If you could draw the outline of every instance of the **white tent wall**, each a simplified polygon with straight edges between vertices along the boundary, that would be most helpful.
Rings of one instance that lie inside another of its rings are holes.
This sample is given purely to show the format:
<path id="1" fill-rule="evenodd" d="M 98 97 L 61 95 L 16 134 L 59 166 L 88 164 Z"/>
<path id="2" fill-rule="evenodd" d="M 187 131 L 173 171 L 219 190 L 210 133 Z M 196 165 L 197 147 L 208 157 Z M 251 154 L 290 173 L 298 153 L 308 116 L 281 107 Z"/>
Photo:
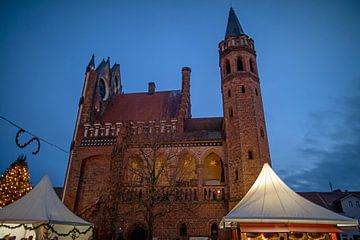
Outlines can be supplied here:
<path id="1" fill-rule="evenodd" d="M 17 228 L 13 229 L 9 229 L 17 226 L 20 224 L 2 224 L 7 226 L 6 228 L 5 226 L 1 227 L 0 228 L 0 238 L 3 238 L 8 235 L 11 236 L 16 236 L 16 239 L 27 238 L 31 236 L 33 236 L 35 240 L 35 238 L 36 234 L 34 230 L 26 230 L 24 226 Z M 32 225 L 30 224 L 25 225 L 28 227 L 32 227 Z M 10 228 L 7 228 L 8 227 L 10 227 Z"/>

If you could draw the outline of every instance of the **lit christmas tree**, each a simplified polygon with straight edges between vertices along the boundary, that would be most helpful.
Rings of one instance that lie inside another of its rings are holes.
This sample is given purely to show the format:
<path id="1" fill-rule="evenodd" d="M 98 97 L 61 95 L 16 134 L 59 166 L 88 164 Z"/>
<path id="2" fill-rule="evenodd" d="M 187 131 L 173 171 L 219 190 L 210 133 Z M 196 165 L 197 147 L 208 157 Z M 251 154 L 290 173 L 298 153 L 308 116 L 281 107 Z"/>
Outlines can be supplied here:
<path id="1" fill-rule="evenodd" d="M 30 177 L 28 170 L 28 166 L 26 162 L 26 156 L 22 155 L 17 158 L 17 160 L 12 163 L 10 167 L 0 176 L 0 209 L 7 205 L 15 201 L 20 198 L 32 189 L 32 187 L 29 181 Z"/>

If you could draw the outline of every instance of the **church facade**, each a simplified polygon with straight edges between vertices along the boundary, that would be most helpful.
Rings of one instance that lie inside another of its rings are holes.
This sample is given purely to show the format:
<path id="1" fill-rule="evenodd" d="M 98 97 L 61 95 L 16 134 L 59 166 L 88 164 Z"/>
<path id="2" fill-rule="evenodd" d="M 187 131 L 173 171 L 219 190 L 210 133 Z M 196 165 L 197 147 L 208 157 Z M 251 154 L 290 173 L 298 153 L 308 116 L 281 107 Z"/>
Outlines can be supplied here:
<path id="1" fill-rule="evenodd" d="M 195 206 L 191 213 L 183 211 L 160 217 L 155 221 L 154 237 L 158 239 L 187 239 L 191 237 L 210 237 L 214 239 L 225 239 L 227 234 L 219 230 L 219 224 L 223 216 L 244 196 L 255 180 L 264 163 L 271 163 L 266 130 L 254 42 L 243 30 L 233 9 L 231 7 L 224 40 L 219 43 L 219 54 L 223 111 L 223 116 L 214 118 L 191 118 L 190 85 L 191 68 L 183 67 L 181 71 L 182 89 L 170 91 L 156 91 L 155 83 L 149 83 L 148 92 L 138 93 L 123 93 L 119 64 L 110 65 L 109 59 L 95 66 L 94 55 L 86 69 L 83 91 L 80 99 L 78 113 L 64 186 L 63 201 L 68 208 L 87 220 L 94 223 L 96 231 L 100 239 L 108 238 L 109 231 L 102 215 L 107 204 L 104 200 L 112 186 L 122 185 L 113 176 L 115 171 L 122 171 L 115 167 L 122 158 L 117 156 L 114 149 L 124 141 L 123 135 L 125 131 L 138 139 L 151 132 L 166 136 L 171 136 L 169 141 L 162 145 L 164 152 L 169 148 L 174 148 L 184 152 L 194 163 L 194 174 L 186 186 L 179 187 L 186 196 L 182 199 Z M 110 229 L 127 239 L 140 239 L 146 235 L 146 223 L 136 214 L 124 216 L 120 210 L 127 207 L 119 201 L 119 208 L 113 208 L 111 219 L 115 229 Z"/>

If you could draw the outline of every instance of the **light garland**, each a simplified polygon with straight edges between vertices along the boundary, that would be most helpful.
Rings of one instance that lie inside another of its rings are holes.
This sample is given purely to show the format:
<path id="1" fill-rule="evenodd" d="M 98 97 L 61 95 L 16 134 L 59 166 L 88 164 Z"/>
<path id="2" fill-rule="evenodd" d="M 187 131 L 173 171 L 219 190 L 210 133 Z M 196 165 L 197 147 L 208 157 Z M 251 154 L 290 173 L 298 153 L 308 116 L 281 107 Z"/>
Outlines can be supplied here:
<path id="1" fill-rule="evenodd" d="M 81 235 L 86 234 L 91 230 L 93 229 L 93 226 L 89 226 L 85 231 L 81 231 L 77 228 L 75 227 L 68 232 L 66 233 L 60 233 L 55 230 L 51 224 L 45 223 L 43 224 L 41 224 L 35 227 L 31 227 L 26 225 L 27 224 L 19 224 L 14 226 L 10 226 L 2 224 L 0 224 L 0 228 L 5 227 L 3 228 L 12 229 L 16 229 L 22 227 L 27 231 L 31 231 L 36 230 L 41 227 L 44 227 L 48 234 L 54 233 L 55 234 L 58 236 L 62 237 L 71 236 L 72 239 L 76 239 L 77 238 Z"/>

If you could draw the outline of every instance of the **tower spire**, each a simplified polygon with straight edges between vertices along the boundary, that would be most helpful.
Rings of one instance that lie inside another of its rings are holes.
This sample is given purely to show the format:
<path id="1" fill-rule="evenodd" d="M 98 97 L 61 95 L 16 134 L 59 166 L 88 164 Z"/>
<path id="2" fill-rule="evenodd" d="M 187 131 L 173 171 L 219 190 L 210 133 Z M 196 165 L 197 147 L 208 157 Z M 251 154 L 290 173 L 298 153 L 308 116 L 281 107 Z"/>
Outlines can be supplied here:
<path id="1" fill-rule="evenodd" d="M 237 17 L 233 8 L 231 7 L 229 12 L 227 28 L 226 30 L 225 37 L 226 38 L 230 36 L 238 36 L 243 35 L 245 34 Z"/>

